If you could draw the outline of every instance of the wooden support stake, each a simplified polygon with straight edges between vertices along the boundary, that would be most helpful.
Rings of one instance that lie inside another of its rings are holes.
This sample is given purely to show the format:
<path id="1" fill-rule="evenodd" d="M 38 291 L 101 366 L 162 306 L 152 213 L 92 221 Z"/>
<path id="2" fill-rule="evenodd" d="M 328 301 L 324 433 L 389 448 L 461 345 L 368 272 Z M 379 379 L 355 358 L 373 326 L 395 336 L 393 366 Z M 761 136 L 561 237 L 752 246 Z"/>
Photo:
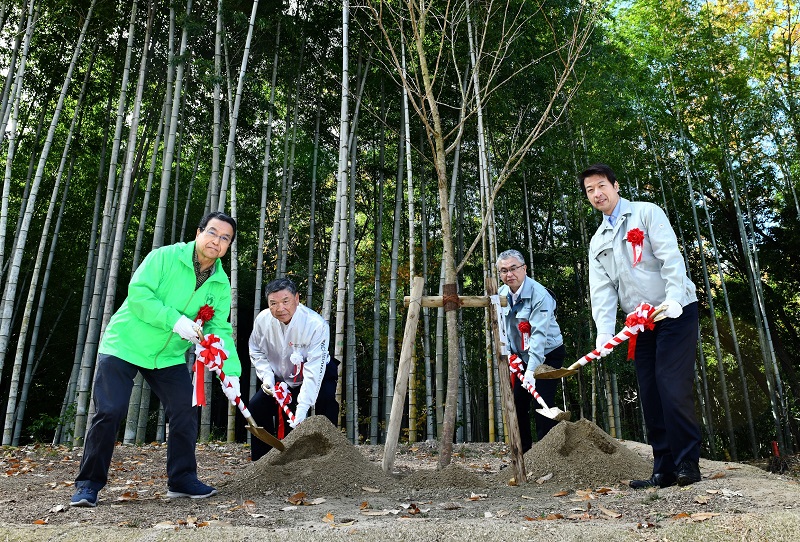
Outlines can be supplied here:
<path id="1" fill-rule="evenodd" d="M 414 277 L 412 285 L 409 308 L 405 327 L 392 404 L 383 456 L 382 467 L 385 472 L 390 473 L 394 463 L 396 450 L 398 442 L 403 413 L 414 344 L 419 319 L 424 281 L 423 277 Z"/>
<path id="2" fill-rule="evenodd" d="M 488 307 L 491 303 L 490 299 L 486 296 L 459 296 L 459 300 L 461 301 L 461 306 L 470 308 L 475 307 Z M 423 296 L 420 301 L 422 307 L 443 307 L 443 296 Z M 411 297 L 406 295 L 404 298 L 404 305 L 408 308 Z M 504 297 L 500 297 L 501 306 L 507 306 L 507 299 Z"/>
<path id="3" fill-rule="evenodd" d="M 498 367 L 499 381 L 505 416 L 511 456 L 512 471 L 517 484 L 522 484 L 527 482 L 519 428 L 513 394 L 510 384 L 510 373 L 507 355 L 501 354 L 499 326 L 500 318 L 496 306 L 489 304 L 491 328 L 493 334 L 495 349 L 495 356 L 498 361 Z M 486 291 L 489 296 L 497 294 L 497 284 L 494 278 L 486 278 Z M 501 297 L 501 302 L 505 299 Z"/>

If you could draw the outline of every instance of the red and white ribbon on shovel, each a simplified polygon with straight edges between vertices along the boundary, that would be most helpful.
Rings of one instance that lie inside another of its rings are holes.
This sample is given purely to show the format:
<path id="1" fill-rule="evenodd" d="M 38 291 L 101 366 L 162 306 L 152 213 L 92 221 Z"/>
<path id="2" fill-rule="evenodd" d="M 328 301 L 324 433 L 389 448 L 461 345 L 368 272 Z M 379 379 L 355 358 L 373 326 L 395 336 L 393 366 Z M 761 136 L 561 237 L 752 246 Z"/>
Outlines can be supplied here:
<path id="1" fill-rule="evenodd" d="M 626 326 L 606 343 L 602 348 L 612 349 L 625 341 L 630 339 L 628 354 L 628 359 L 633 359 L 633 353 L 635 352 L 636 336 L 641 332 L 654 329 L 656 320 L 654 319 L 660 311 L 656 311 L 656 308 L 645 302 L 641 302 L 626 319 Z M 587 354 L 570 367 L 570 369 L 584 366 L 592 360 L 601 358 L 600 351 L 596 349 Z"/>
<path id="2" fill-rule="evenodd" d="M 289 405 L 292 399 L 292 395 L 286 382 L 278 382 L 273 389 L 273 396 L 280 407 L 292 424 L 295 424 L 295 414 L 290 410 Z M 278 438 L 283 439 L 285 435 L 285 430 L 282 413 L 279 409 L 278 414 Z"/>
<path id="3" fill-rule="evenodd" d="M 549 407 L 533 386 L 525 382 L 521 362 L 516 354 L 512 354 L 509 358 L 509 367 L 512 380 L 516 375 L 526 390 L 531 393 L 542 408 L 536 410 L 544 416 L 553 419 L 557 419 L 568 413 L 562 411 L 556 407 Z"/>
<path id="4" fill-rule="evenodd" d="M 222 339 L 212 334 L 208 334 L 195 348 L 196 355 L 194 385 L 194 389 L 192 406 L 206 406 L 202 367 L 206 367 L 214 372 L 217 368 L 221 371 L 223 365 L 228 356 L 224 348 Z"/>
<path id="5" fill-rule="evenodd" d="M 233 388 L 229 378 L 223 371 L 224 362 L 228 357 L 223 348 L 223 340 L 213 334 L 209 334 L 201 343 L 196 346 L 197 360 L 210 370 L 217 374 L 222 386 L 224 392 L 229 401 L 237 407 L 246 418 L 251 418 L 250 412 L 242 401 L 240 393 L 231 397 Z M 193 401 L 193 407 L 197 404 Z"/>
<path id="6" fill-rule="evenodd" d="M 193 367 L 194 376 L 193 381 L 193 399 L 192 406 L 206 406 L 204 383 L 204 362 L 197 357 Z M 214 315 L 214 310 L 212 306 L 205 304 L 199 309 L 194 322 L 199 326 L 198 331 L 198 339 L 204 341 L 203 335 L 201 330 L 204 324 L 211 320 Z M 223 360 L 227 358 L 227 354 L 223 352 L 224 357 Z M 207 355 L 212 358 L 212 352 Z"/>

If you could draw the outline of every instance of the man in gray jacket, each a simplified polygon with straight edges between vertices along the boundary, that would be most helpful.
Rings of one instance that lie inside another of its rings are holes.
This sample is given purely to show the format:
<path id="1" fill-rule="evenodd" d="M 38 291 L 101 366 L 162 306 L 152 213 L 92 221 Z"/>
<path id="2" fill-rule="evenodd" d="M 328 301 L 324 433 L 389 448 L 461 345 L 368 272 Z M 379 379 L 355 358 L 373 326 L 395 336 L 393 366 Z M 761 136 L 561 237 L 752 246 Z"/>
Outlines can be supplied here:
<path id="1" fill-rule="evenodd" d="M 653 448 L 654 462 L 653 474 L 649 480 L 631 480 L 632 488 L 667 487 L 677 483 L 682 486 L 700 481 L 699 461 L 701 434 L 696 418 L 693 396 L 694 369 L 698 336 L 698 310 L 695 286 L 688 277 L 675 234 L 664 211 L 653 203 L 629 201 L 619 196 L 619 185 L 612 169 L 604 164 L 593 164 L 579 175 L 579 184 L 593 207 L 603 213 L 603 220 L 591 240 L 589 251 L 589 275 L 592 312 L 597 331 L 596 348 L 605 356 L 610 350 L 602 348 L 615 333 L 617 306 L 629 314 L 643 301 L 663 309 L 664 319 L 655 324 L 655 328 L 638 334 L 636 338 L 635 365 L 649 442 Z"/>
<path id="2" fill-rule="evenodd" d="M 554 368 L 560 368 L 563 364 L 565 353 L 561 331 L 556 319 L 556 300 L 547 288 L 526 275 L 527 268 L 522 254 L 516 250 L 507 250 L 498 255 L 497 266 L 500 277 L 504 284 L 499 290 L 499 295 L 507 296 L 508 304 L 504 311 L 505 328 L 510 351 L 519 358 L 524 366 L 524 383 L 535 389 L 549 406 L 553 406 L 558 381 L 551 379 L 535 380 L 534 371 L 539 365 L 546 364 Z M 532 438 L 530 418 L 530 411 L 533 395 L 515 378 L 512 383 L 523 454 L 532 447 Z M 537 440 L 541 440 L 558 422 L 537 412 L 535 416 Z"/>

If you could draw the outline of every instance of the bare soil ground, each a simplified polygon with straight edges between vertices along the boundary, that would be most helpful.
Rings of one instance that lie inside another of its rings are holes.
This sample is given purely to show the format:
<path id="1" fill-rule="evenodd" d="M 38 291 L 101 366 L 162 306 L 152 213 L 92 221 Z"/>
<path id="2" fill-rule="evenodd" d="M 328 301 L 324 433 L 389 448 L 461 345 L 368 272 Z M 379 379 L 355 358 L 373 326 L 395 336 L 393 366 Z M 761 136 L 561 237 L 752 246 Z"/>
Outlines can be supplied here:
<path id="1" fill-rule="evenodd" d="M 752 465 L 701 460 L 702 481 L 689 487 L 631 491 L 620 475 L 631 471 L 629 478 L 650 474 L 650 446 L 611 439 L 590 422 L 562 423 L 525 455 L 529 482 L 510 486 L 510 456 L 503 444 L 475 443 L 456 445 L 451 467 L 437 471 L 438 443 L 430 442 L 399 446 L 391 476 L 381 470 L 383 446 L 352 446 L 324 418 L 312 417 L 286 437 L 286 452 L 273 451 L 256 463 L 250 462 L 247 444 L 203 443 L 197 449 L 200 479 L 219 488 L 219 495 L 204 500 L 166 499 L 165 445 L 116 446 L 109 482 L 96 509 L 72 509 L 68 505 L 82 450 L 40 445 L 0 450 L 0 541 L 55 540 L 66 541 L 233 540 L 519 540 L 793 540 L 800 540 L 800 470 L 790 457 L 788 472 L 778 476 Z"/>

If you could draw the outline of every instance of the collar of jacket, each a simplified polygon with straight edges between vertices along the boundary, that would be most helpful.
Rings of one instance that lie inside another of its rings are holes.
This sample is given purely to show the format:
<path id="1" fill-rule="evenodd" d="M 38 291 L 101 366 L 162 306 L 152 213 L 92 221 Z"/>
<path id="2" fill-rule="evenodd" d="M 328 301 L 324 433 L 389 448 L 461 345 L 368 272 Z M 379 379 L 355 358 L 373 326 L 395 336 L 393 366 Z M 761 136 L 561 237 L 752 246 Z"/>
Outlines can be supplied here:
<path id="1" fill-rule="evenodd" d="M 524 299 L 528 299 L 532 298 L 533 292 L 533 281 L 527 274 L 520 289 L 520 292 L 515 305 L 513 302 L 512 291 L 508 288 L 507 296 L 509 307 L 514 307 L 520 304 L 520 300 Z"/>
<path id="2" fill-rule="evenodd" d="M 603 232 L 609 230 L 613 230 L 615 233 L 628 219 L 628 218 L 632 213 L 632 206 L 630 201 L 621 197 L 620 200 L 620 210 L 614 226 L 611 225 L 604 214 L 603 219 L 599 229 Z"/>
<path id="3" fill-rule="evenodd" d="M 186 243 L 180 252 L 180 261 L 186 265 L 194 276 L 193 252 L 194 253 L 196 245 L 195 240 L 190 242 Z M 219 282 L 223 280 L 227 281 L 227 277 L 222 266 L 220 259 L 216 258 L 214 265 L 214 271 L 206 281 L 210 281 Z"/>

